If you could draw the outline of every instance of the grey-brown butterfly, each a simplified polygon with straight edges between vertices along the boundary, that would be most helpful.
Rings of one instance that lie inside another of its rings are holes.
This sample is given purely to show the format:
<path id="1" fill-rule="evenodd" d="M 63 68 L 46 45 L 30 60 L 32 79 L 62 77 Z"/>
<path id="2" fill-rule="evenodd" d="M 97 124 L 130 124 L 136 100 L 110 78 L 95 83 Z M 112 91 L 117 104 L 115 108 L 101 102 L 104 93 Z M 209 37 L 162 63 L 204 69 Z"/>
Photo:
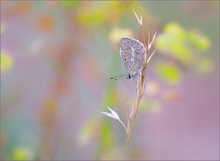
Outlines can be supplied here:
<path id="1" fill-rule="evenodd" d="M 132 79 L 136 81 L 138 81 L 139 78 L 141 74 L 142 65 L 144 60 L 145 47 L 144 46 L 141 42 L 133 38 L 127 37 L 122 37 L 120 41 L 120 54 L 123 61 L 125 67 L 128 73 L 128 74 L 126 78 L 128 79 Z M 118 77 L 114 77 L 110 79 L 115 79 Z M 124 76 L 126 75 L 122 75 L 120 76 Z"/>

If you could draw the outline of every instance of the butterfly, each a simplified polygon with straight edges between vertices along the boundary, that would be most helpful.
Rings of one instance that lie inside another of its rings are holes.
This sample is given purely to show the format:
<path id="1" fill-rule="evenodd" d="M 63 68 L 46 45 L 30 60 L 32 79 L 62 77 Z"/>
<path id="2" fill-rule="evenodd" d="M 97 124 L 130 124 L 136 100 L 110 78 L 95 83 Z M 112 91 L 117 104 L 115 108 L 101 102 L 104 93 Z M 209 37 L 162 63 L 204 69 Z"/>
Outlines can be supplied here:
<path id="1" fill-rule="evenodd" d="M 128 73 L 127 75 L 123 75 L 115 77 L 110 78 L 112 79 L 116 79 L 117 77 L 126 76 L 127 79 L 132 79 L 136 81 L 138 81 L 141 74 L 142 65 L 144 60 L 145 49 L 144 44 L 143 44 L 139 41 L 133 38 L 129 37 L 121 37 L 120 44 L 120 55 L 124 64 L 125 67 Z"/>

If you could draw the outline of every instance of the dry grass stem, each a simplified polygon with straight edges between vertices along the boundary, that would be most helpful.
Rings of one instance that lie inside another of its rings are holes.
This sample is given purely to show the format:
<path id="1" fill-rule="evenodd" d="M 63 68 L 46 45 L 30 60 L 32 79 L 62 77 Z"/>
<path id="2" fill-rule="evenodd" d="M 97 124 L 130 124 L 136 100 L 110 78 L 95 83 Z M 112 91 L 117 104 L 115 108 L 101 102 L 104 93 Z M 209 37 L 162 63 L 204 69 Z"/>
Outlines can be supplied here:
<path id="1" fill-rule="evenodd" d="M 143 25 L 142 16 L 140 16 L 140 19 L 133 8 L 132 9 L 137 20 L 140 26 L 142 26 Z"/>
<path id="2" fill-rule="evenodd" d="M 126 138 L 126 143 L 125 147 L 126 149 L 128 145 L 130 140 L 134 125 L 137 114 L 140 106 L 141 100 L 143 95 L 148 81 L 147 80 L 146 74 L 147 66 L 152 57 L 156 51 L 155 49 L 152 53 L 151 51 L 152 45 L 155 39 L 157 33 L 156 31 L 151 39 L 150 36 L 150 32 L 148 32 L 148 38 L 146 43 L 145 33 L 144 35 L 143 25 L 142 16 L 139 17 L 136 13 L 134 9 L 132 7 L 135 16 L 141 28 L 143 37 L 145 50 L 144 55 L 144 59 L 140 73 L 139 79 L 136 85 L 136 89 L 137 101 L 131 107 L 127 99 L 127 108 L 126 106 L 127 114 L 127 126 L 121 121 L 118 115 L 115 111 L 108 107 L 107 108 L 109 109 L 110 113 L 108 112 L 100 112 L 106 116 L 114 119 L 119 121 L 123 126 L 125 129 L 127 137 Z M 110 79 L 115 79 L 118 77 L 114 77 Z"/>
<path id="3" fill-rule="evenodd" d="M 157 32 L 155 32 L 151 40 L 150 36 L 150 32 L 148 32 L 148 40 L 146 44 L 146 40 L 145 35 L 143 29 L 142 15 L 141 18 L 138 17 L 134 9 L 132 7 L 135 16 L 141 28 L 144 42 L 145 48 L 144 62 L 142 66 L 141 75 L 139 79 L 139 83 L 137 83 L 136 90 L 137 96 L 137 100 L 136 104 L 132 106 L 132 109 L 130 113 L 129 103 L 127 106 L 127 131 L 127 136 L 125 148 L 128 146 L 131 136 L 134 125 L 135 120 L 140 106 L 141 100 L 145 90 L 147 83 L 147 79 L 146 74 L 147 66 L 152 57 L 156 51 L 155 49 L 152 53 L 151 51 L 152 45 L 155 39 Z"/>

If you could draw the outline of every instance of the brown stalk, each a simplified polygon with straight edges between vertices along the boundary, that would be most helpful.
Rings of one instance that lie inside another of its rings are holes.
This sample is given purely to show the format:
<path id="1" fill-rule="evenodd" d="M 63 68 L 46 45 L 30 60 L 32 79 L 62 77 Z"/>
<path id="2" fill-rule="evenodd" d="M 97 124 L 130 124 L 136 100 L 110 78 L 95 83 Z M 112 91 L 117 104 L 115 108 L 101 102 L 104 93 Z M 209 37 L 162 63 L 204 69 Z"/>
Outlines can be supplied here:
<path id="1" fill-rule="evenodd" d="M 140 18 L 139 18 L 133 8 L 133 11 L 137 19 L 142 31 L 145 48 L 144 62 L 142 66 L 141 75 L 139 79 L 139 84 L 138 82 L 136 88 L 137 96 L 137 100 L 136 105 L 132 106 L 132 109 L 130 113 L 128 109 L 127 120 L 127 132 L 126 130 L 127 136 L 126 143 L 125 147 L 126 149 L 129 143 L 134 125 L 134 124 L 140 105 L 143 94 L 144 93 L 147 82 L 146 74 L 147 66 L 151 58 L 155 52 L 156 51 L 152 52 L 152 54 L 150 51 L 151 48 L 156 36 L 156 31 L 155 33 L 150 42 L 150 33 L 148 33 L 148 40 L 146 45 L 146 41 L 143 29 L 142 17 Z M 128 106 L 127 108 L 129 109 L 129 105 L 126 106 Z M 150 56 L 150 52 L 151 54 Z"/>

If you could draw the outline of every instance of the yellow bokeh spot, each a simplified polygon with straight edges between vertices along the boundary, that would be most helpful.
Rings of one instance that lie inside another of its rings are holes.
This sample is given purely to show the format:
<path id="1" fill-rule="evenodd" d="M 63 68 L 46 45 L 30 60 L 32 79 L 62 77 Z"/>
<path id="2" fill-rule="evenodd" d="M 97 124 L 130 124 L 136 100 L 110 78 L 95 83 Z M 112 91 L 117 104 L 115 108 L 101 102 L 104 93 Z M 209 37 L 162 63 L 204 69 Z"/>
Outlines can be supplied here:
<path id="1" fill-rule="evenodd" d="M 149 82 L 147 86 L 147 89 L 146 89 L 149 95 L 154 95 L 158 94 L 158 93 L 160 89 L 159 84 L 156 82 Z"/>
<path id="2" fill-rule="evenodd" d="M 6 72 L 12 69 L 14 61 L 13 62 L 13 57 L 9 55 L 7 51 L 3 50 L 2 50 L 0 55 L 1 67 L 1 73 L 4 72 Z"/>
<path id="3" fill-rule="evenodd" d="M 172 22 L 167 24 L 164 28 L 164 32 L 158 35 L 155 43 L 156 47 L 160 53 L 168 55 L 182 64 L 188 67 L 193 65 L 195 60 L 198 59 L 196 54 L 194 53 L 201 53 L 206 51 L 210 48 L 211 44 L 211 40 L 201 32 L 200 31 L 196 29 L 189 31 L 186 30 L 177 23 L 176 22 Z"/>
<path id="4" fill-rule="evenodd" d="M 110 41 L 114 43 L 118 43 L 119 42 L 121 37 L 124 36 L 126 36 L 131 37 L 132 35 L 132 33 L 130 29 L 126 29 L 116 28 L 112 30 L 109 36 Z"/>
<path id="5" fill-rule="evenodd" d="M 168 23 L 164 28 L 164 32 L 169 35 L 172 35 L 172 39 L 173 38 L 180 40 L 184 40 L 186 36 L 186 32 L 179 24 L 175 22 L 170 22 L 172 23 Z"/>
<path id="6" fill-rule="evenodd" d="M 168 63 L 160 62 L 159 62 L 156 67 L 156 72 L 157 74 L 162 80 L 171 85 L 177 85 L 181 83 L 183 78 L 183 76 L 180 69 L 179 69 L 177 65 Z"/>
<path id="7" fill-rule="evenodd" d="M 158 111 L 159 113 L 161 109 L 161 105 L 158 101 L 154 100 L 143 100 L 140 105 L 140 110 L 144 110 L 142 111 L 148 110 L 152 112 L 158 113 Z"/>
<path id="8" fill-rule="evenodd" d="M 77 16 L 77 21 L 78 19 L 79 23 L 87 27 L 93 27 L 101 25 L 99 24 L 104 24 L 105 20 L 106 22 L 105 16 L 107 13 L 107 12 L 106 8 L 100 7 L 101 8 L 97 8 L 97 6 L 86 6 L 89 7 L 84 9 L 86 10 L 80 10 Z"/>
<path id="9" fill-rule="evenodd" d="M 30 160 L 32 158 L 31 155 L 30 151 L 25 147 L 19 147 L 14 150 L 12 156 L 14 161 L 15 160 Z"/>
<path id="10" fill-rule="evenodd" d="M 210 48 L 211 44 L 211 40 L 200 32 L 199 30 L 193 30 L 189 32 L 188 40 L 190 44 L 201 52 L 205 51 Z"/>
<path id="11" fill-rule="evenodd" d="M 77 138 L 78 142 L 78 143 L 80 146 L 84 146 L 87 145 L 98 131 L 97 132 L 98 125 L 98 121 L 95 119 L 91 119 L 93 120 L 88 121 L 87 125 L 84 126 L 86 127 L 83 127 L 79 134 Z"/>

